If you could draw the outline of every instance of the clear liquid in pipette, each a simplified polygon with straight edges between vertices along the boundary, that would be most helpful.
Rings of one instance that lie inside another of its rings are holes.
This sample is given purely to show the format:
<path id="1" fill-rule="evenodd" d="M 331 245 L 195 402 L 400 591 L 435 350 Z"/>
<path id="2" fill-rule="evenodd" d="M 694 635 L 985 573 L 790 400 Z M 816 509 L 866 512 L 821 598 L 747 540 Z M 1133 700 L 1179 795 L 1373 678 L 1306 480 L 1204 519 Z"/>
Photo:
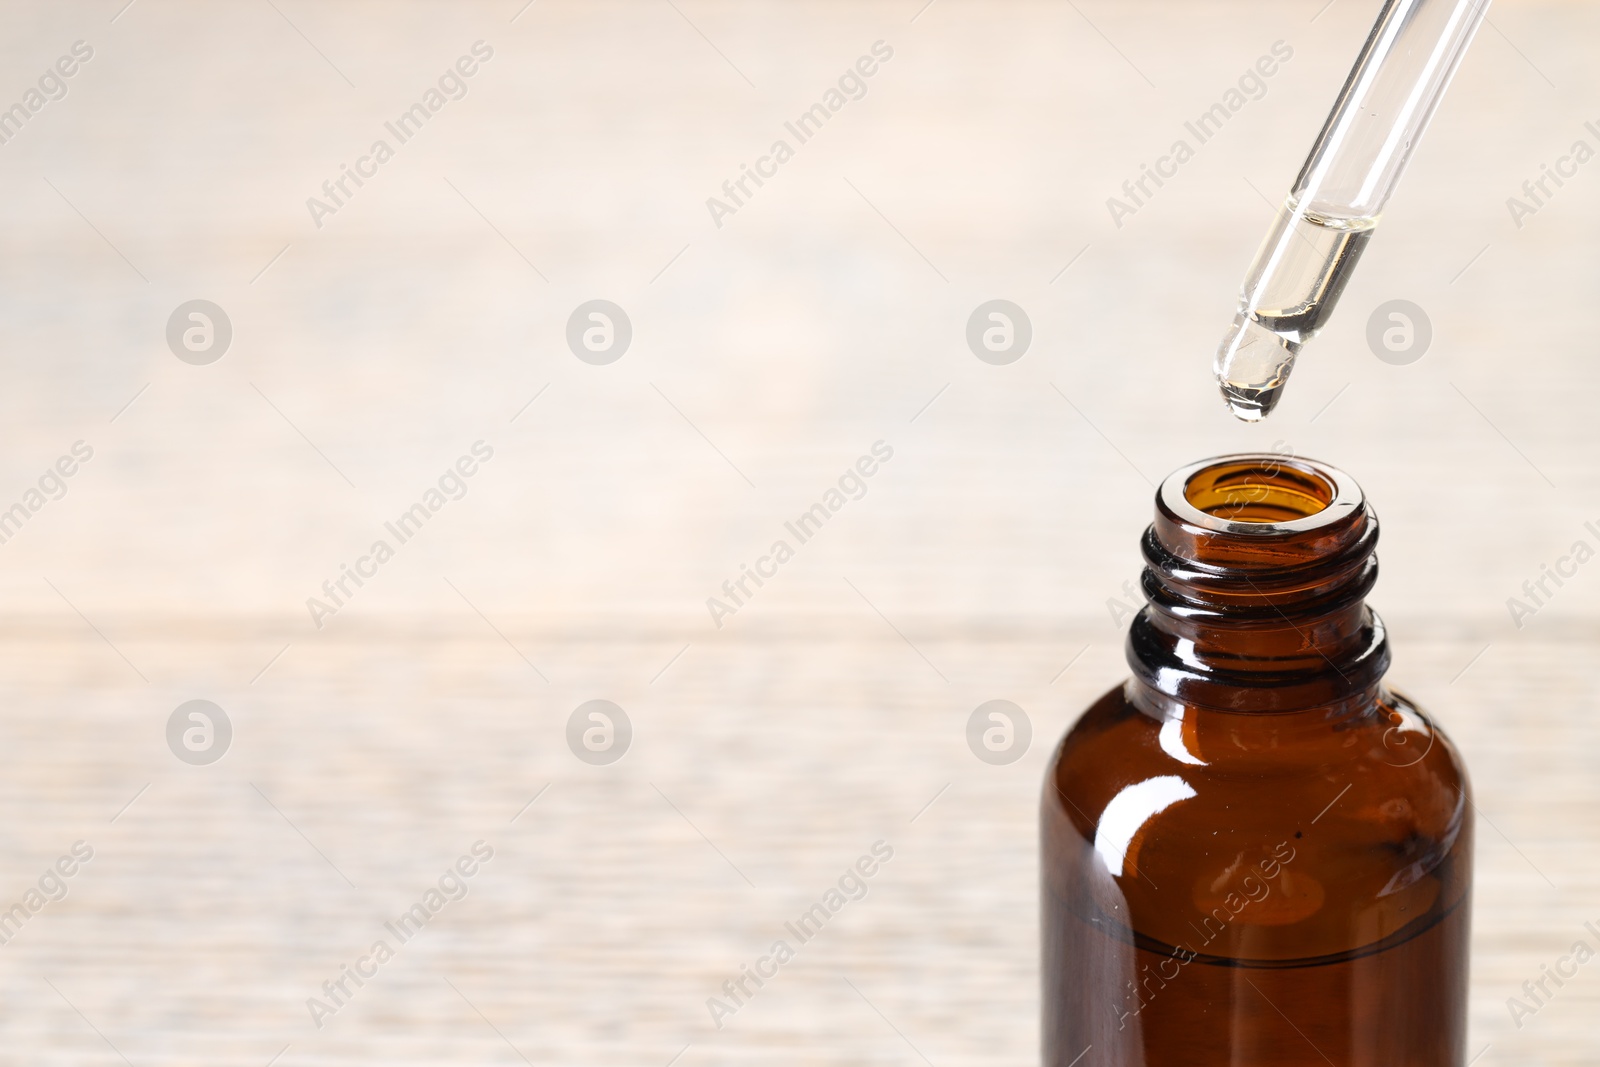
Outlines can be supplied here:
<path id="1" fill-rule="evenodd" d="M 1225 401 L 1235 416 L 1248 422 L 1263 419 L 1274 409 L 1300 350 L 1328 320 L 1378 220 L 1376 216 L 1341 218 L 1298 207 L 1291 197 L 1255 258 L 1241 291 L 1239 310 L 1219 348 L 1214 370 Z"/>

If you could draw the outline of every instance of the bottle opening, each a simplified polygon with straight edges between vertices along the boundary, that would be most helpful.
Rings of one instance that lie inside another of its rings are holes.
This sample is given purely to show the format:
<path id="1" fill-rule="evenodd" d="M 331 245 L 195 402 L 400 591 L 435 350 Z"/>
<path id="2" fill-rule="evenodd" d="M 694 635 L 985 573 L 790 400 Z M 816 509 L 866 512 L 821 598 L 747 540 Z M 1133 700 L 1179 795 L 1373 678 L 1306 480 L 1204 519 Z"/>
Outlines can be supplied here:
<path id="1" fill-rule="evenodd" d="M 1208 465 L 1194 473 L 1184 485 L 1183 498 L 1192 506 L 1208 515 L 1231 522 L 1260 523 L 1284 523 L 1317 515 L 1333 503 L 1337 495 L 1336 487 L 1316 471 L 1259 456 L 1227 460 Z"/>

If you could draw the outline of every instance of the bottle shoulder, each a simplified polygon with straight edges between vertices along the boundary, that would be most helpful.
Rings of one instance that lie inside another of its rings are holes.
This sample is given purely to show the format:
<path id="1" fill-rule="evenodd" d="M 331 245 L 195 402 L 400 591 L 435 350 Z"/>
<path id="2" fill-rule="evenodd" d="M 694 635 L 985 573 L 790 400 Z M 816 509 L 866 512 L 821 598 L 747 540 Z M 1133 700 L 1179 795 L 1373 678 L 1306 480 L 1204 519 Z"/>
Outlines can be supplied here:
<path id="1" fill-rule="evenodd" d="M 1178 776 L 1193 790 L 1275 794 L 1281 799 L 1319 783 L 1359 780 L 1381 790 L 1427 802 L 1431 794 L 1449 798 L 1471 797 L 1466 769 L 1458 750 L 1435 720 L 1414 701 L 1399 692 L 1384 689 L 1366 708 L 1270 714 L 1232 713 L 1182 707 L 1161 716 L 1138 709 L 1119 685 L 1095 701 L 1064 735 L 1050 762 L 1047 778 L 1065 797 L 1089 799 L 1157 777 Z"/>

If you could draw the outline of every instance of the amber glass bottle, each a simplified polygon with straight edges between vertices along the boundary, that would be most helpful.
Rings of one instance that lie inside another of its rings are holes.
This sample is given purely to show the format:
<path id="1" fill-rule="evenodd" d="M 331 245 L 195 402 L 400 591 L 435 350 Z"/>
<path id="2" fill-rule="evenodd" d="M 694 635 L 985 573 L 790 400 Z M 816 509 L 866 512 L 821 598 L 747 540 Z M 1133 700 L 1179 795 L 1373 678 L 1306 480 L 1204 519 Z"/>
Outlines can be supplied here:
<path id="1" fill-rule="evenodd" d="M 1376 580 L 1377 519 L 1350 477 L 1319 462 L 1240 454 L 1197 464 L 1172 474 L 1157 491 L 1155 520 L 1143 538 L 1145 607 L 1132 622 L 1126 652 L 1134 676 L 1093 704 L 1064 738 L 1048 770 L 1042 804 L 1043 1041 L 1045 1067 L 1461 1067 L 1464 1052 L 1470 903 L 1472 806 L 1464 768 L 1455 748 L 1421 709 L 1382 684 L 1389 659 L 1383 626 L 1363 601 Z"/>

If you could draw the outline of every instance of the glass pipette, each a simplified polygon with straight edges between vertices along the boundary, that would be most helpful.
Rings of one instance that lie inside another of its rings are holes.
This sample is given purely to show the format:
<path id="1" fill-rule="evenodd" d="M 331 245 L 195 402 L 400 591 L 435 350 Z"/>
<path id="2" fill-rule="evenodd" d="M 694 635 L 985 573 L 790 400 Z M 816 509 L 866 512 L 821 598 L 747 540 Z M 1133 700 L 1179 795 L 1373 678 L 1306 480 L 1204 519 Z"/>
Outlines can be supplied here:
<path id="1" fill-rule="evenodd" d="M 1274 409 L 1300 349 L 1326 323 L 1411 156 L 1487 10 L 1489 0 L 1387 0 L 1306 161 L 1243 281 L 1237 314 L 1217 351 L 1215 371 L 1223 396 L 1235 416 L 1248 422 L 1262 419 Z"/>

